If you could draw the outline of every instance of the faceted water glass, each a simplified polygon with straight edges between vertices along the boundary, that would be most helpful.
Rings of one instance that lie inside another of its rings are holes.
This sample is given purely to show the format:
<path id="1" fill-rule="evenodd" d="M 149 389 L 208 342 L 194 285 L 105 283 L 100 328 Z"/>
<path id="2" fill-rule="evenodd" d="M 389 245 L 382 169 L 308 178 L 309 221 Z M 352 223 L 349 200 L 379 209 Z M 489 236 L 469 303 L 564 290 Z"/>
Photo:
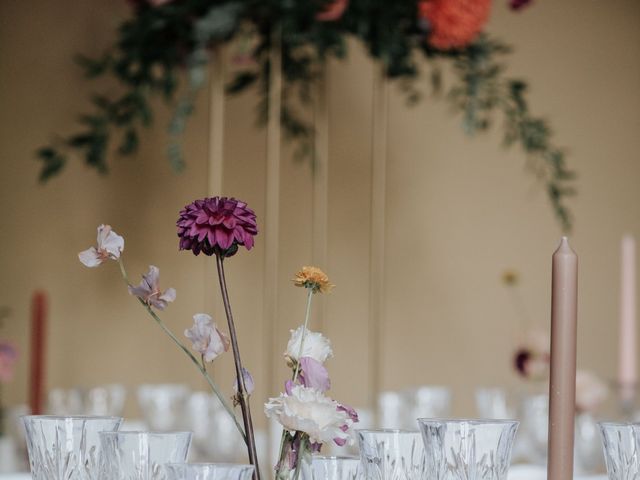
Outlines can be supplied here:
<path id="1" fill-rule="evenodd" d="M 107 385 L 98 386 L 88 389 L 85 395 L 85 413 L 93 415 L 122 415 L 127 395 L 127 391 L 125 387 L 119 384 L 111 384 Z"/>
<path id="2" fill-rule="evenodd" d="M 360 455 L 362 474 L 367 480 L 423 480 L 425 473 L 425 451 L 419 432 L 403 430 L 382 429 L 384 430 L 358 430 L 357 435 L 360 448 Z"/>
<path id="3" fill-rule="evenodd" d="M 165 465 L 166 477 L 167 480 L 251 480 L 255 469 L 253 465 L 223 463 L 208 463 L 195 464 L 177 463 L 175 464 L 169 464 Z"/>
<path id="4" fill-rule="evenodd" d="M 182 428 L 193 432 L 190 460 L 196 463 L 203 461 L 208 462 L 212 461 L 226 463 L 233 463 L 244 460 L 244 440 L 239 433 L 233 420 L 229 415 L 218 398 L 207 392 L 195 392 L 189 395 L 184 410 Z"/>
<path id="5" fill-rule="evenodd" d="M 598 473 L 604 471 L 604 459 L 601 454 L 602 450 L 598 425 L 596 420 L 591 413 L 584 412 L 576 415 L 575 422 L 574 464 L 574 470 L 577 475 L 586 475 Z"/>
<path id="6" fill-rule="evenodd" d="M 523 400 L 522 406 L 520 431 L 518 437 L 519 449 L 518 447 L 519 458 L 527 463 L 542 466 L 546 465 L 547 457 L 548 435 L 549 397 L 547 393 L 541 394 L 528 395 Z"/>
<path id="7" fill-rule="evenodd" d="M 481 418 L 498 419 L 510 419 L 516 417 L 517 409 L 513 396 L 506 389 L 497 387 L 482 387 L 475 390 L 475 400 L 477 411 Z"/>
<path id="8" fill-rule="evenodd" d="M 139 407 L 150 430 L 162 432 L 169 432 L 186 428 L 183 424 L 183 414 L 185 410 L 185 406 L 189 398 L 190 390 L 186 385 L 178 384 L 146 384 L 139 387 L 137 393 Z"/>
<path id="9" fill-rule="evenodd" d="M 33 480 L 100 480 L 101 460 L 101 446 L 99 438 L 100 431 L 115 431 L 121 426 L 122 418 L 116 417 L 95 417 L 81 416 L 69 417 L 47 416 L 26 416 L 22 418 L 25 429 L 31 472 Z"/>
<path id="10" fill-rule="evenodd" d="M 640 458 L 638 455 L 638 440 L 635 432 L 635 427 L 629 423 L 601 422 L 599 424 L 608 478 L 611 480 L 640 480 Z"/>
<path id="11" fill-rule="evenodd" d="M 105 476 L 103 480 L 166 480 L 164 465 L 171 463 L 185 463 L 191 440 L 191 432 L 166 432 L 162 433 L 142 432 L 104 432 L 100 435 L 105 465 Z"/>
<path id="12" fill-rule="evenodd" d="M 380 393 L 378 400 L 378 427 L 385 429 L 403 429 L 412 430 L 416 428 L 416 419 L 422 417 L 445 417 L 449 415 L 451 403 L 451 391 L 446 387 L 428 385 L 397 391 L 388 391 Z"/>
<path id="13" fill-rule="evenodd" d="M 301 480 L 357 480 L 360 476 L 360 459 L 356 457 L 324 456 L 313 456 L 311 462 L 311 468 L 308 470 L 303 470 L 304 475 Z"/>
<path id="14" fill-rule="evenodd" d="M 80 415 L 103 416 L 118 416 L 122 415 L 126 398 L 126 388 L 118 384 L 111 384 L 98 386 L 88 389 L 75 388 L 67 389 L 56 388 L 49 391 L 48 398 L 48 412 L 55 415 Z"/>
<path id="15" fill-rule="evenodd" d="M 506 420 L 460 420 L 438 419 L 418 419 L 422 433 L 426 454 L 426 464 L 427 478 L 435 480 L 505 480 L 511 460 L 511 452 L 518 425 L 518 421 Z"/>
<path id="16" fill-rule="evenodd" d="M 378 397 L 378 426 L 386 429 L 403 428 L 404 424 L 403 412 L 407 412 L 407 404 L 405 396 L 401 392 L 395 391 L 387 391 L 385 392 L 381 392 Z"/>
<path id="17" fill-rule="evenodd" d="M 441 386 L 437 386 L 427 385 L 405 390 L 404 395 L 406 396 L 408 407 L 405 413 L 404 424 L 400 427 L 412 430 L 416 428 L 416 419 L 421 418 L 443 418 L 450 415 L 451 401 L 452 396 L 449 388 Z"/>

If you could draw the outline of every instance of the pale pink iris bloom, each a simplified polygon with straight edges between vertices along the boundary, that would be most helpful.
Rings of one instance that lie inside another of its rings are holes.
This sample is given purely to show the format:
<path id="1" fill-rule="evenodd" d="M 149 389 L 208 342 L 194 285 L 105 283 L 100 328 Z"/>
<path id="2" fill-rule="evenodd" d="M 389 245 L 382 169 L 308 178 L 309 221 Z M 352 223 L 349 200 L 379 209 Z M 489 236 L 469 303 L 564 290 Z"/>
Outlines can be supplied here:
<path id="1" fill-rule="evenodd" d="M 330 388 L 331 384 L 328 372 L 323 365 L 312 357 L 302 357 L 300 360 L 300 376 L 301 382 L 304 386 L 317 389 L 322 392 L 327 392 Z"/>
<path id="2" fill-rule="evenodd" d="M 159 287 L 159 269 L 155 266 L 151 265 L 147 274 L 143 274 L 142 280 L 138 286 L 128 286 L 129 293 L 137 297 L 147 304 L 160 310 L 164 310 L 167 306 L 169 302 L 173 302 L 176 297 L 176 289 L 170 288 L 162 293 Z"/>
<path id="3" fill-rule="evenodd" d="M 218 329 L 216 324 L 209 315 L 202 313 L 193 315 L 194 325 L 189 329 L 185 330 L 184 334 L 192 343 L 192 348 L 196 351 L 201 354 L 206 362 L 211 362 L 220 355 L 228 350 L 230 345 L 230 341 L 227 336 Z"/>
<path id="4" fill-rule="evenodd" d="M 79 259 L 85 266 L 93 268 L 99 266 L 105 261 L 111 259 L 117 260 L 124 249 L 124 239 L 113 231 L 110 225 L 100 225 L 98 228 L 97 243 L 97 247 L 92 247 L 78 254 Z"/>

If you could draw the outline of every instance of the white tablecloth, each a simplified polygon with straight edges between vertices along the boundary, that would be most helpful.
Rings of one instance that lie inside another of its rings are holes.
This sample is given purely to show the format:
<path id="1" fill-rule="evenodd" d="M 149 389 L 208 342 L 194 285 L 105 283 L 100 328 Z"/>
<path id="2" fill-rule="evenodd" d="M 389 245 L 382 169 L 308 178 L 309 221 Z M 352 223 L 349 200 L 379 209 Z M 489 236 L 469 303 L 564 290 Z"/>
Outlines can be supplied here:
<path id="1" fill-rule="evenodd" d="M 515 465 L 510 468 L 509 473 L 508 480 L 546 480 L 546 468 L 537 466 L 523 465 Z M 0 474 L 0 480 L 31 480 L 30 474 Z M 588 476 L 575 476 L 573 480 L 607 480 L 606 475 L 590 475 Z"/>
<path id="2" fill-rule="evenodd" d="M 546 467 L 530 465 L 514 465 L 509 468 L 508 480 L 546 480 L 547 476 Z M 575 475 L 573 480 L 607 480 L 607 475 Z"/>

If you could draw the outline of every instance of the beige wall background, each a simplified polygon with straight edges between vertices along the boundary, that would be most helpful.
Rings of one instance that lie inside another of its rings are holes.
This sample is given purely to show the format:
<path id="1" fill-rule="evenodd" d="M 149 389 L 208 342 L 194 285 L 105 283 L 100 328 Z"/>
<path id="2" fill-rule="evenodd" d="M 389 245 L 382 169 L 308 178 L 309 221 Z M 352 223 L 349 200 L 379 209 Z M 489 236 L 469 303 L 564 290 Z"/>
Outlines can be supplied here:
<path id="1" fill-rule="evenodd" d="M 520 318 L 499 278 L 507 267 L 521 272 L 521 294 L 535 324 L 545 328 L 549 319 L 550 257 L 561 235 L 540 185 L 525 170 L 525 157 L 518 151 L 501 149 L 499 131 L 469 139 L 445 102 L 431 98 L 409 109 L 395 86 L 389 88 L 387 145 L 382 187 L 374 182 L 373 150 L 374 67 L 356 45 L 347 61 L 330 63 L 327 70 L 329 131 L 326 202 L 313 201 L 319 184 L 308 163 L 294 162 L 289 146 L 283 144 L 278 193 L 266 190 L 266 132 L 253 126 L 255 94 L 225 100 L 223 193 L 244 199 L 255 209 L 264 232 L 266 197 L 279 198 L 278 247 L 266 251 L 262 233 L 253 252 L 242 252 L 228 262 L 230 288 L 245 362 L 259 382 L 253 405 L 260 425 L 263 399 L 278 392 L 286 372 L 281 357 L 290 330 L 303 320 L 305 293 L 291 286 L 290 279 L 299 266 L 313 262 L 314 253 L 326 249 L 324 268 L 337 286 L 313 320 L 333 341 L 335 357 L 329 364 L 335 399 L 358 406 L 368 406 L 374 389 L 395 389 L 423 384 L 447 384 L 454 390 L 454 413 L 473 415 L 473 389 L 478 385 L 516 384 L 509 357 L 522 332 Z M 146 133 L 140 153 L 131 159 L 112 158 L 110 175 L 102 177 L 73 161 L 62 176 L 43 186 L 38 185 L 34 150 L 55 132 L 68 133 L 92 89 L 72 62 L 73 53 L 98 54 L 111 40 L 114 27 L 127 13 L 125 2 L 31 0 L 24 2 L 0 1 L 0 205 L 0 302 L 14 309 L 3 335 L 16 340 L 24 356 L 8 396 L 9 404 L 26 401 L 28 380 L 29 300 L 34 289 L 45 289 L 50 295 L 48 387 L 66 387 L 121 382 L 132 389 L 140 383 L 183 382 L 204 389 L 195 371 L 127 294 L 114 263 L 89 271 L 77 261 L 76 253 L 93 244 L 97 224 L 109 223 L 126 238 L 125 257 L 131 277 L 138 277 L 151 263 L 160 267 L 163 287 L 175 286 L 179 297 L 163 316 L 176 333 L 188 327 L 195 312 L 216 310 L 212 260 L 178 251 L 174 224 L 181 206 L 207 194 L 208 97 L 205 91 L 185 139 L 188 170 L 175 176 L 163 158 L 169 110 L 161 105 L 155 127 Z M 640 4 L 634 0 L 594 1 L 567 0 L 560 2 L 536 2 L 529 10 L 513 15 L 502 1 L 496 2 L 489 30 L 515 45 L 509 71 L 530 80 L 532 108 L 553 120 L 559 142 L 568 148 L 570 164 L 579 172 L 579 195 L 571 202 L 576 224 L 571 240 L 580 257 L 579 364 L 609 379 L 615 375 L 616 364 L 619 239 L 627 231 L 640 238 L 640 136 Z M 215 364 L 215 375 L 230 392 L 231 355 Z M 277 282 L 265 288 L 265 259 L 277 258 Z M 265 292 L 278 301 L 274 319 L 264 316 Z M 314 234 L 313 224 L 326 211 L 327 230 Z M 131 401 L 128 414 L 137 414 Z"/>

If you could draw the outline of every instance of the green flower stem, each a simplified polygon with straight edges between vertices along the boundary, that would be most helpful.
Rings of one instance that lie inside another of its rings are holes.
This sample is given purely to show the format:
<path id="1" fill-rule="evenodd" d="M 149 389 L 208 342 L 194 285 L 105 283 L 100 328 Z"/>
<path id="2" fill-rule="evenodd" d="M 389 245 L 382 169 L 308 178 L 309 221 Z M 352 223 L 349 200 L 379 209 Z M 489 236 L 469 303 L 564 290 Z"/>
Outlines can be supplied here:
<path id="1" fill-rule="evenodd" d="M 206 369 L 204 362 L 200 363 L 187 347 L 183 345 L 180 341 L 152 309 L 152 308 L 141 299 L 137 298 L 140 303 L 160 327 L 170 338 L 190 359 L 198 369 L 214 393 L 218 398 L 227 412 L 234 421 L 237 428 L 245 443 L 247 443 L 247 438 L 242 426 L 239 422 L 232 408 L 222 393 L 217 385 L 209 375 Z M 118 262 L 122 276 L 127 286 L 131 286 L 121 256 L 118 260 Z"/>
<path id="2" fill-rule="evenodd" d="M 295 383 L 299 374 L 300 361 L 303 351 L 304 341 L 306 334 L 309 320 L 314 289 L 311 287 L 307 287 L 308 291 L 305 316 L 304 327 L 301 339 L 300 346 L 298 354 L 295 368 L 292 380 Z M 285 453 L 286 430 L 283 430 L 280 446 L 280 460 L 278 465 L 282 465 Z"/>
<path id="3" fill-rule="evenodd" d="M 298 480 L 300 475 L 301 465 L 304 460 L 305 455 L 307 454 L 308 446 L 308 436 L 299 431 L 301 435 L 300 446 L 297 454 L 296 469 L 294 476 L 294 480 Z"/>
<path id="4" fill-rule="evenodd" d="M 305 317 L 304 326 L 301 339 L 300 346 L 297 358 L 295 370 L 293 377 L 294 384 L 299 374 L 300 364 L 300 359 L 303 352 L 304 342 L 307 330 L 309 320 L 310 316 L 311 305 L 313 294 L 314 288 L 307 287 L 308 291 L 306 309 Z"/>
<path id="5" fill-rule="evenodd" d="M 523 323 L 524 328 L 528 328 L 533 325 L 533 323 L 525 304 L 525 303 L 517 288 L 517 285 L 508 287 L 511 294 L 510 294 L 515 309 L 518 313 Z"/>

